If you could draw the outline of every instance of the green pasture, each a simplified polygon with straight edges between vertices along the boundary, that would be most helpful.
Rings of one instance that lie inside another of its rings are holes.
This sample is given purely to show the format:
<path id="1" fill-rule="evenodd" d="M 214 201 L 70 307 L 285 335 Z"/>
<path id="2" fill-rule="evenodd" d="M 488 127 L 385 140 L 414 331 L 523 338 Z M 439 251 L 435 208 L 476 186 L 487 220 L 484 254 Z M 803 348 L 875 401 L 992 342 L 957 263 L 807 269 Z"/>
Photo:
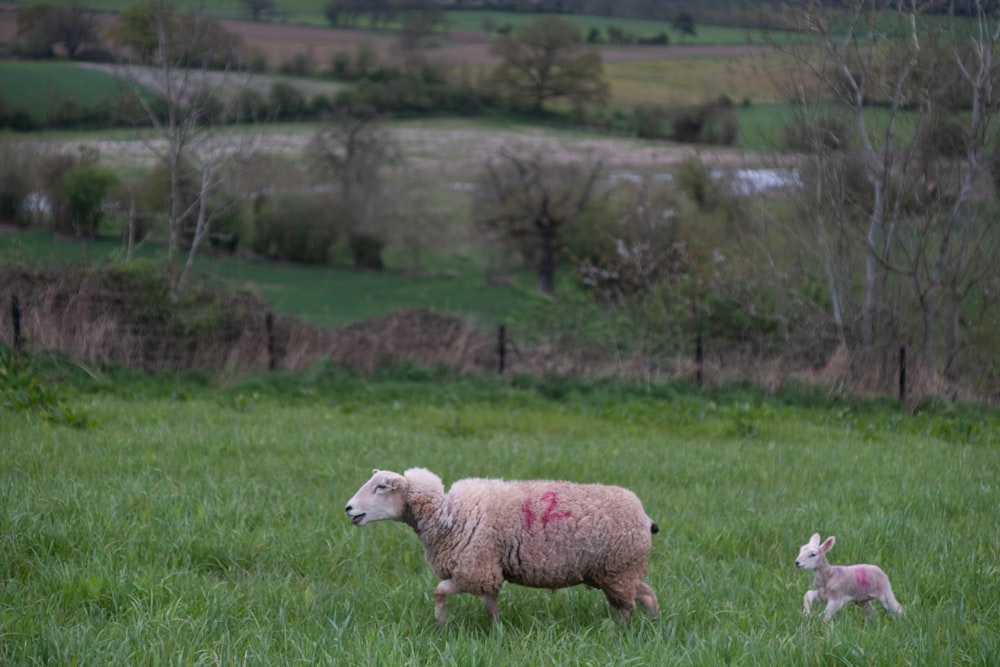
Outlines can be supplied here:
<path id="1" fill-rule="evenodd" d="M 791 395 L 788 402 L 735 390 L 699 395 L 676 385 L 639 390 L 619 385 L 455 377 L 407 368 L 363 379 L 321 365 L 300 376 L 260 375 L 223 388 L 194 377 L 141 375 L 55 364 L 37 377 L 64 376 L 72 385 L 46 385 L 89 420 L 84 430 L 60 425 L 38 409 L 0 408 L 4 447 L 0 463 L 0 578 L 0 660 L 3 664 L 492 665 L 991 665 L 1000 661 L 1000 521 L 997 514 L 1000 422 L 995 412 L 956 406 L 911 414 L 890 404 L 834 404 Z M 647 578 L 663 608 L 659 619 L 637 612 L 629 624 L 619 623 L 599 592 L 579 587 L 552 592 L 507 585 L 500 596 L 500 625 L 491 628 L 478 598 L 452 597 L 447 627 L 432 620 L 434 577 L 410 528 L 385 522 L 353 529 L 342 512 L 345 503 L 376 467 L 400 471 L 411 466 L 428 466 L 449 484 L 460 477 L 554 478 L 622 484 L 634 490 L 658 525 Z M 900 618 L 846 607 L 829 624 L 800 612 L 811 575 L 792 566 L 798 548 L 814 532 L 837 535 L 833 563 L 872 561 L 883 565 L 906 612 Z"/>
<path id="2" fill-rule="evenodd" d="M 67 104 L 88 108 L 118 103 L 121 96 L 120 84 L 113 75 L 79 66 L 69 62 L 0 61 L 0 98 L 7 109 L 17 109 L 27 112 L 33 119 L 41 121 L 56 113 Z"/>
<path id="3" fill-rule="evenodd" d="M 387 314 L 404 308 L 425 307 L 469 316 L 488 326 L 509 322 L 523 316 L 525 309 L 544 308 L 547 299 L 537 293 L 534 275 L 529 271 L 516 271 L 509 285 L 486 285 L 484 266 L 474 257 L 441 255 L 429 258 L 426 272 L 415 275 L 405 270 L 402 259 L 395 265 L 390 254 L 388 270 L 381 272 L 357 271 L 347 265 L 314 267 L 224 256 L 216 258 L 204 254 L 196 260 L 194 273 L 211 286 L 247 289 L 260 295 L 278 312 L 320 326 L 336 326 Z M 0 233 L 0 260 L 42 262 L 97 262 L 122 256 L 122 247 L 115 239 L 106 238 L 85 242 L 54 238 L 49 232 L 31 230 L 12 233 Z M 162 255 L 162 246 L 144 245 L 136 256 L 153 258 Z"/>

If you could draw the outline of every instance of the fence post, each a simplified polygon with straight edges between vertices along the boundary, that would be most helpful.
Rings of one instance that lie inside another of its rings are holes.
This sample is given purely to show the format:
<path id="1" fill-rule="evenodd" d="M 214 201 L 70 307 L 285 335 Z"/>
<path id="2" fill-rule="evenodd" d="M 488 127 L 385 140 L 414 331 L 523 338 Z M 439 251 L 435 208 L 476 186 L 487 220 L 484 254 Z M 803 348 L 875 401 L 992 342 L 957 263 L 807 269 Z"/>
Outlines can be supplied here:
<path id="1" fill-rule="evenodd" d="M 504 373 L 506 364 L 506 330 L 505 325 L 501 324 L 498 331 L 498 373 L 502 375 Z"/>
<path id="2" fill-rule="evenodd" d="M 699 332 L 696 337 L 696 381 L 699 388 L 703 387 L 703 341 L 702 336 Z"/>
<path id="3" fill-rule="evenodd" d="M 899 355 L 899 397 L 900 401 L 905 401 L 906 395 L 906 347 L 901 345 Z"/>
<path id="4" fill-rule="evenodd" d="M 11 307 L 13 330 L 13 352 L 15 356 L 19 355 L 21 344 L 21 310 L 18 296 L 12 295 Z"/>
<path id="5" fill-rule="evenodd" d="M 266 315 L 265 321 L 267 336 L 267 345 L 269 361 L 268 366 L 269 370 L 274 370 L 277 362 L 275 349 L 274 318 L 272 313 L 268 312 Z"/>

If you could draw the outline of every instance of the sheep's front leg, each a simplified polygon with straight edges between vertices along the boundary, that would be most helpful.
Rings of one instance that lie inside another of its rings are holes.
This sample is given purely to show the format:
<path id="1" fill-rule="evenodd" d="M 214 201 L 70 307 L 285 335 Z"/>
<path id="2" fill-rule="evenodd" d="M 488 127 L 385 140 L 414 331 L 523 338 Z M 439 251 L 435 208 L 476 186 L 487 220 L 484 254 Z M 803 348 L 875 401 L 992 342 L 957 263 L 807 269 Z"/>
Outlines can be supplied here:
<path id="1" fill-rule="evenodd" d="M 819 593 L 815 590 L 808 590 L 804 596 L 804 607 L 803 614 L 810 614 L 812 603 L 819 599 L 820 599 Z"/>
<path id="2" fill-rule="evenodd" d="M 451 579 L 444 579 L 437 586 L 434 593 L 435 607 L 434 615 L 436 620 L 439 624 L 444 625 L 447 620 L 446 601 L 449 596 L 455 594 L 462 592 L 458 585 Z"/>

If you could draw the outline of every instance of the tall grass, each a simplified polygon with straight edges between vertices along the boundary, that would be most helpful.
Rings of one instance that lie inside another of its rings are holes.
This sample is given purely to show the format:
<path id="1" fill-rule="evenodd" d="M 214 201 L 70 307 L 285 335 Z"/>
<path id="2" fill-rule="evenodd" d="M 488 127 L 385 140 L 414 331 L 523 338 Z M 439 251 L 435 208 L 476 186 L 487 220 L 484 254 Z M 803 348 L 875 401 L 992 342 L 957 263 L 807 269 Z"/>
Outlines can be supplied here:
<path id="1" fill-rule="evenodd" d="M 997 516 L 998 417 L 988 410 L 933 408 L 913 416 L 890 405 L 783 402 L 738 389 L 704 396 L 676 387 L 635 388 L 552 381 L 457 379 L 431 371 L 403 369 L 364 380 L 321 365 L 302 376 L 266 375 L 221 388 L 192 377 L 53 370 L 80 378 L 72 397 L 94 424 L 86 431 L 57 426 L 29 412 L 0 409 L 5 454 L 0 460 L 0 582 L 0 662 L 7 664 L 526 664 L 827 665 L 995 664 L 1000 655 L 1000 533 Z M 655 538 L 648 580 L 659 595 L 664 615 L 620 625 L 598 592 L 577 588 L 550 593 L 507 585 L 500 596 L 501 625 L 489 629 L 480 601 L 465 595 L 450 600 L 450 624 L 440 629 L 432 620 L 434 578 L 411 531 L 398 523 L 351 528 L 342 506 L 375 466 L 398 470 L 427 465 L 449 482 L 467 475 L 562 478 L 623 484 L 635 490 L 663 529 Z M 801 598 L 811 579 L 791 565 L 798 547 L 814 531 L 838 536 L 833 562 L 876 561 L 886 569 L 907 612 L 900 618 L 845 609 L 830 623 L 801 615 Z"/>

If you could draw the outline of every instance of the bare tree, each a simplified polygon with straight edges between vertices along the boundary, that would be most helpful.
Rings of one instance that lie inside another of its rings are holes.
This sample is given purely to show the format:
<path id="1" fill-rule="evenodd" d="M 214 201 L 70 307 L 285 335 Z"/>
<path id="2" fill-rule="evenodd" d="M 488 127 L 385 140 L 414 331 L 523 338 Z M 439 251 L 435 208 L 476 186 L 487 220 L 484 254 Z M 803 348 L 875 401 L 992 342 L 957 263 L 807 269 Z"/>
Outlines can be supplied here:
<path id="1" fill-rule="evenodd" d="M 599 178 L 603 171 L 603 162 L 585 160 L 558 162 L 547 158 L 540 153 L 521 155 L 503 148 L 495 158 L 488 161 L 478 179 L 474 201 L 474 216 L 483 228 L 499 237 L 502 242 L 516 247 L 530 260 L 533 254 L 537 264 L 538 290 L 547 294 L 553 291 L 559 252 L 559 238 L 561 230 L 576 219 L 599 193 Z"/>
<path id="2" fill-rule="evenodd" d="M 948 374 L 961 347 L 961 325 L 970 295 L 998 268 L 990 260 L 1000 248 L 1000 236 L 989 218 L 986 153 L 999 105 L 992 86 L 998 79 L 996 48 L 1000 29 L 997 11 L 976 0 L 972 20 L 953 18 L 942 31 L 940 23 L 920 20 L 930 4 L 916 0 L 897 0 L 889 4 L 875 0 L 858 0 L 830 10 L 817 1 L 787 7 L 786 15 L 812 39 L 793 46 L 780 46 L 795 62 L 789 96 L 797 108 L 798 146 L 807 154 L 800 171 L 804 183 L 801 213 L 803 240 L 817 252 L 824 273 L 837 339 L 861 368 L 888 357 L 912 327 L 907 314 L 911 308 L 917 311 L 921 366 L 928 379 L 939 369 Z"/>
<path id="3" fill-rule="evenodd" d="M 152 1 L 135 25 L 154 36 L 156 47 L 152 67 L 123 65 L 118 70 L 119 78 L 126 82 L 127 103 L 142 109 L 144 118 L 156 129 L 156 137 L 146 142 L 169 173 L 169 201 L 167 213 L 167 266 L 174 272 L 176 255 L 184 244 L 188 250 L 186 261 L 171 283 L 176 294 L 184 286 L 198 251 L 210 232 L 212 223 L 225 210 L 213 201 L 231 179 L 241 160 L 254 153 L 256 138 L 255 133 L 228 128 L 222 123 L 234 117 L 241 93 L 247 86 L 251 75 L 241 70 L 239 43 L 227 33 L 216 18 L 200 12 L 176 14 L 170 5 Z M 184 198 L 182 185 L 185 180 L 193 182 L 197 196 Z M 159 101 L 144 94 L 143 88 L 155 90 L 160 96 Z"/>

